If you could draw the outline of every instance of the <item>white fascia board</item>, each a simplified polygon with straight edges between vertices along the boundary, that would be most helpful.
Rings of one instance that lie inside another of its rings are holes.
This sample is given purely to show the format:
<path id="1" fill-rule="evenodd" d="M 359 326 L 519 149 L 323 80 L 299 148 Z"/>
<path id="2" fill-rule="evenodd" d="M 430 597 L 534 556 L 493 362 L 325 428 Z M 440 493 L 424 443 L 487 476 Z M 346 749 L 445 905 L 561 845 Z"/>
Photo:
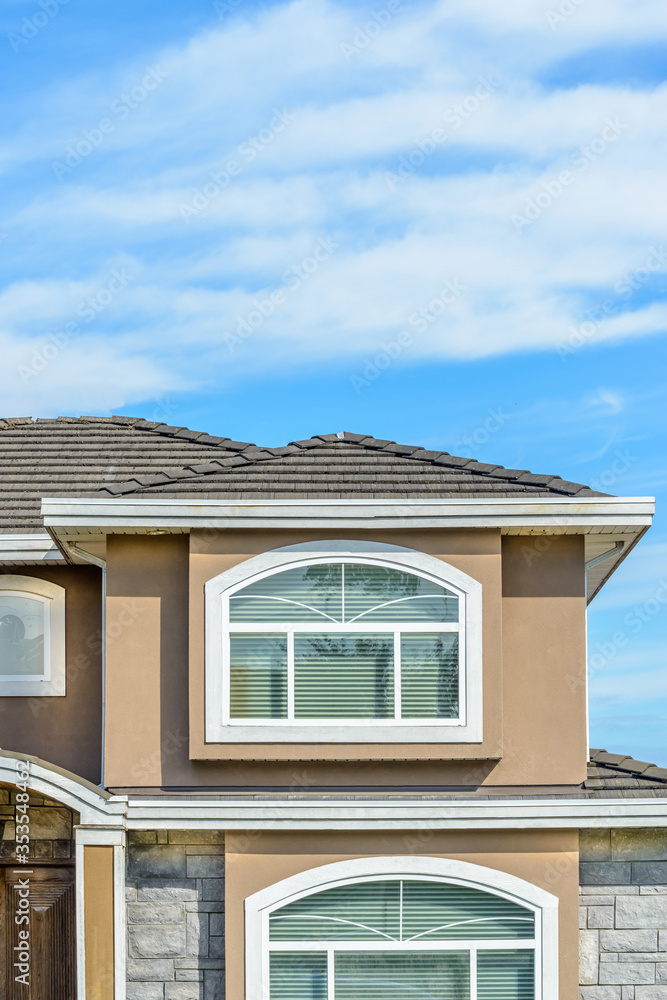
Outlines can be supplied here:
<path id="1" fill-rule="evenodd" d="M 661 799 L 571 799 L 549 800 L 505 799 L 457 802 L 414 801 L 398 803 L 394 800 L 299 802 L 287 800 L 235 800 L 223 802 L 203 799 L 177 800 L 128 800 L 127 829 L 163 829 L 176 828 L 199 829 L 317 830 L 504 829 L 578 829 L 594 827 L 667 827 L 667 798 Z"/>
<path id="2" fill-rule="evenodd" d="M 53 529 L 82 528 L 92 529 L 153 528 L 157 527 L 173 528 L 308 527 L 337 528 L 344 524 L 350 527 L 491 527 L 510 528 L 519 526 L 533 528 L 615 526 L 650 526 L 655 507 L 654 498 L 550 498 L 518 499 L 462 500 L 458 499 L 390 501 L 366 500 L 293 500 L 221 502 L 213 500 L 136 499 L 132 498 L 104 499 L 97 498 L 43 499 L 42 508 L 45 524 Z"/>
<path id="3" fill-rule="evenodd" d="M 0 534 L 0 563 L 24 563 L 65 562 L 64 557 L 48 534 L 35 533 L 31 534 Z"/>

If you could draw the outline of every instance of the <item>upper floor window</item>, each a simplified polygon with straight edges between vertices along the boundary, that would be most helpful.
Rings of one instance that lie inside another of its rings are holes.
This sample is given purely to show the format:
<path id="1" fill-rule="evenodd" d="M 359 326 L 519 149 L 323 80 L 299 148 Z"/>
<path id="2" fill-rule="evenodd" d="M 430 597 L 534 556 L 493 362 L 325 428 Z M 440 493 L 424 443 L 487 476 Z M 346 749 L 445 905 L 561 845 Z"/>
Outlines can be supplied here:
<path id="1" fill-rule="evenodd" d="M 7 575 L 0 577 L 0 696 L 60 696 L 65 694 L 65 590 L 51 582 L 29 577 Z"/>
<path id="2" fill-rule="evenodd" d="M 477 653 L 470 614 L 470 596 L 477 593 L 473 580 L 464 590 L 460 574 L 435 559 L 418 553 L 380 558 L 366 553 L 320 555 L 309 558 L 282 550 L 267 568 L 254 573 L 246 563 L 246 578 L 225 588 L 227 573 L 208 584 L 208 643 L 207 739 L 239 739 L 238 730 L 254 740 L 269 732 L 273 741 L 289 738 L 298 730 L 300 739 L 383 741 L 399 728 L 405 740 L 412 738 L 403 727 L 417 731 L 415 739 L 429 738 L 436 729 L 440 739 L 461 739 L 463 729 L 472 740 L 471 718 L 478 714 L 470 699 L 481 699 L 481 690 L 470 691 Z M 457 583 L 443 577 L 458 576 Z"/>

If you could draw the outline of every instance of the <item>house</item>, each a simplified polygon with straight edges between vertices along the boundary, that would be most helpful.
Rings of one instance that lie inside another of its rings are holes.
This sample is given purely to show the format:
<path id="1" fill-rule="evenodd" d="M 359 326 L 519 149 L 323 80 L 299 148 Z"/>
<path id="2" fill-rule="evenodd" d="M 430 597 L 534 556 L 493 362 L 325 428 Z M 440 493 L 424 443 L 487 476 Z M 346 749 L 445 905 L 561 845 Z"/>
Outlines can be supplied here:
<path id="1" fill-rule="evenodd" d="M 586 607 L 651 525 L 652 500 L 608 496 L 571 482 L 349 433 L 325 435 L 268 449 L 135 418 L 0 420 L 0 817 L 2 828 L 2 997 L 46 1000 L 337 1000 L 429 998 L 454 1000 L 663 1000 L 667 997 L 667 769 L 587 747 Z"/>

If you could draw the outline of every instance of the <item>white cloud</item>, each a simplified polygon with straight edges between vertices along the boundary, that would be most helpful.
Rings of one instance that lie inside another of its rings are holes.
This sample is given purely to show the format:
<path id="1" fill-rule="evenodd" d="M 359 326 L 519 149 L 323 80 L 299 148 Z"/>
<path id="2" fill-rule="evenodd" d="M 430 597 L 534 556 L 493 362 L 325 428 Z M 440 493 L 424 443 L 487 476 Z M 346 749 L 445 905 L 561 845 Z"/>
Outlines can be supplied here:
<path id="1" fill-rule="evenodd" d="M 559 1 L 523 0 L 503 5 L 491 0 L 427 2 L 404 7 L 377 38 L 347 62 L 340 44 L 352 40 L 366 18 L 356 7 L 319 0 L 300 0 L 251 11 L 149 58 L 167 72 L 166 80 L 58 185 L 49 162 L 82 128 L 93 126 L 115 98 L 139 79 L 146 65 L 128 65 L 113 77 L 74 81 L 45 95 L 42 109 L 8 142 L 6 162 L 43 170 L 44 180 L 33 198 L 8 201 L 4 226 L 27 267 L 0 295 L 0 317 L 13 337 L 30 336 L 65 323 L 119 258 L 133 261 L 138 276 L 94 329 L 98 343 L 159 357 L 160 370 L 198 379 L 201 367 L 219 366 L 226 378 L 243 371 L 347 359 L 350 367 L 407 326 L 415 335 L 404 362 L 433 358 L 480 358 L 514 351 L 558 349 L 586 319 L 586 310 L 612 298 L 617 307 L 583 345 L 656 335 L 667 331 L 667 305 L 650 291 L 635 301 L 613 287 L 660 245 L 667 221 L 663 168 L 667 145 L 667 90 L 596 84 L 548 89 L 540 82 L 551 66 L 593 46 L 652 43 L 667 32 L 667 14 L 661 0 L 607 1 L 604 9 L 586 0 L 559 30 L 550 30 L 545 16 Z M 285 273 L 305 258 L 320 238 L 331 235 L 340 246 L 230 358 L 224 337 L 260 300 L 283 287 Z M 465 284 L 465 292 L 421 332 L 410 318 L 438 295 L 447 279 Z M 267 126 L 276 107 L 295 117 L 250 159 L 238 145 Z M 393 175 L 437 126 L 448 136 L 397 184 Z M 209 174 L 235 159 L 240 167 L 223 190 L 215 191 Z M 481 76 L 499 81 L 491 96 L 473 100 Z M 202 208 L 186 224 L 182 213 L 206 191 Z M 72 261 L 71 278 L 62 278 L 62 254 Z M 655 275 L 667 272 L 667 251 L 664 255 Z M 566 169 L 572 177 L 566 185 L 557 179 Z"/>

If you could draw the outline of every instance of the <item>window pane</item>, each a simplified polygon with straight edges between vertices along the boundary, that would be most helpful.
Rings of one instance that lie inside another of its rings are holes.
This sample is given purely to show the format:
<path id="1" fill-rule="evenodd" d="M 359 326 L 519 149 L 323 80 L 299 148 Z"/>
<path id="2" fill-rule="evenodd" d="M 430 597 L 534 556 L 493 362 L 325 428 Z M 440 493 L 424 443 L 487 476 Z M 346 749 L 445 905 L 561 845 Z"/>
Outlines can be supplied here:
<path id="1" fill-rule="evenodd" d="M 270 1000 L 327 1000 L 327 954 L 314 953 L 283 952 L 270 955 Z"/>
<path id="2" fill-rule="evenodd" d="M 231 634 L 230 639 L 230 714 L 232 718 L 285 718 L 287 714 L 287 638 L 285 634 Z"/>
<path id="3" fill-rule="evenodd" d="M 332 620 L 338 623 L 342 621 L 342 568 L 340 564 L 324 564 L 296 568 L 269 576 L 246 587 L 230 597 L 230 621 L 235 622 L 311 622 Z"/>
<path id="4" fill-rule="evenodd" d="M 388 718 L 394 715 L 393 635 L 364 633 L 348 634 L 319 633 L 313 634 L 295 635 L 295 718 Z"/>
<path id="5" fill-rule="evenodd" d="M 425 881 L 403 881 L 403 941 L 421 938 L 431 941 L 437 940 L 496 939 L 529 939 L 534 937 L 534 913 L 509 900 L 476 889 L 450 884 Z"/>
<path id="6" fill-rule="evenodd" d="M 402 718 L 457 718 L 459 714 L 459 636 L 452 633 L 401 634 Z"/>
<path id="7" fill-rule="evenodd" d="M 399 954 L 389 953 L 348 952 L 335 954 L 335 992 L 336 1000 L 404 1000 L 469 1000 L 470 994 L 469 954 L 465 952 L 424 953 L 412 952 Z"/>
<path id="8" fill-rule="evenodd" d="M 345 602 L 345 620 L 349 622 L 355 619 L 365 622 L 458 622 L 458 598 L 443 587 L 410 573 L 384 567 L 360 564 L 346 564 L 344 580 Z"/>
<path id="9" fill-rule="evenodd" d="M 44 671 L 44 654 L 45 606 L 43 602 L 32 598 L 5 595 L 0 593 L 0 675 L 42 675 Z"/>
<path id="10" fill-rule="evenodd" d="M 337 887 L 304 897 L 274 912 L 270 918 L 270 940 L 275 941 L 358 941 L 399 940 L 400 928 L 400 881 L 376 881 Z"/>
<path id="11" fill-rule="evenodd" d="M 478 1000 L 534 1000 L 535 996 L 534 952 L 530 951 L 491 951 L 478 953 Z"/>

